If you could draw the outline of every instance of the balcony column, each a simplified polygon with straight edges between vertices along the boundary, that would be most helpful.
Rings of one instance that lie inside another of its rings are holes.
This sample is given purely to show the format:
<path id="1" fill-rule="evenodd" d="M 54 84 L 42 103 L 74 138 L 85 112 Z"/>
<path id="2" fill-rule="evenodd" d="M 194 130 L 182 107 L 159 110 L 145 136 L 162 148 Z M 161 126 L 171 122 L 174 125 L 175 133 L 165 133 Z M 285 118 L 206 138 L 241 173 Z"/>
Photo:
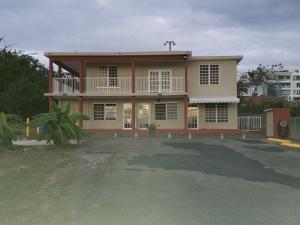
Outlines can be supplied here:
<path id="1" fill-rule="evenodd" d="M 83 86 L 84 86 L 83 82 L 84 70 L 84 64 L 83 60 L 80 60 L 80 73 L 79 71 L 80 79 L 80 85 L 79 83 L 80 87 L 79 86 L 80 90 L 80 93 L 83 93 L 84 89 Z"/>
<path id="2" fill-rule="evenodd" d="M 188 90 L 188 65 L 186 60 L 185 65 L 185 75 L 184 73 L 185 77 L 185 91 L 187 94 Z"/>
<path id="3" fill-rule="evenodd" d="M 188 126 L 188 120 L 187 122 L 188 118 L 188 114 L 187 116 L 188 112 L 188 103 L 189 105 L 188 97 L 186 94 L 184 97 L 184 128 L 187 132 Z"/>
<path id="4" fill-rule="evenodd" d="M 62 91 L 62 79 L 61 81 L 62 75 L 62 70 L 61 65 L 58 65 L 58 76 L 59 80 L 58 78 L 59 89 L 59 93 L 63 92 Z"/>
<path id="5" fill-rule="evenodd" d="M 51 58 L 49 58 L 49 66 L 48 81 L 48 92 L 51 93 L 53 92 L 52 84 L 53 80 L 53 62 Z M 52 104 L 53 98 L 54 97 L 50 96 L 48 98 L 48 111 L 51 112 L 52 110 Z"/>
<path id="6" fill-rule="evenodd" d="M 80 60 L 80 70 L 79 74 L 80 78 L 79 83 L 80 94 L 82 94 L 84 89 L 83 88 L 84 84 L 83 83 L 84 65 L 84 64 L 83 60 Z M 83 99 L 82 95 L 80 96 L 79 97 L 79 111 L 82 115 L 83 111 Z M 83 127 L 83 122 L 81 119 L 79 122 L 79 125 L 82 129 Z"/>
<path id="7" fill-rule="evenodd" d="M 135 87 L 136 83 L 135 85 L 136 80 L 135 67 L 135 63 L 136 62 L 132 61 L 131 66 L 131 74 L 132 84 L 131 82 L 132 90 L 132 117 L 131 122 L 132 130 L 134 131 L 136 127 L 135 122 L 136 122 L 136 118 L 135 114 L 136 110 L 135 111 L 136 102 L 135 91 L 136 85 Z"/>
<path id="8" fill-rule="evenodd" d="M 132 77 L 131 75 L 132 79 L 132 94 L 135 94 L 135 89 L 136 89 L 135 85 L 137 84 L 135 84 L 136 80 L 135 68 L 135 64 L 134 60 L 131 64 L 131 71 Z"/>

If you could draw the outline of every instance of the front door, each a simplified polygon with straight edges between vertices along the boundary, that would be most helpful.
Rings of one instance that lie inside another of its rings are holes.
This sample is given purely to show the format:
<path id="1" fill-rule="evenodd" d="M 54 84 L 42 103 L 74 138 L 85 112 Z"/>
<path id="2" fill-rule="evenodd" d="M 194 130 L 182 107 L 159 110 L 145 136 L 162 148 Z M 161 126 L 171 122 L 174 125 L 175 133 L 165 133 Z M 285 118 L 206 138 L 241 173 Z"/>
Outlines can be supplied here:
<path id="1" fill-rule="evenodd" d="M 137 127 L 140 128 L 147 128 L 150 122 L 150 104 L 148 103 L 141 103 L 139 104 L 138 105 L 138 116 Z"/>
<path id="2" fill-rule="evenodd" d="M 149 92 L 151 93 L 155 93 L 170 92 L 171 90 L 171 70 L 150 70 L 148 71 L 149 77 L 149 83 L 148 81 L 149 87 Z"/>
<path id="3" fill-rule="evenodd" d="M 131 129 L 132 127 L 132 104 L 130 103 L 124 103 L 123 106 L 123 128 L 126 129 Z"/>
<path id="4" fill-rule="evenodd" d="M 198 127 L 198 123 L 199 111 L 197 106 L 189 106 L 188 109 L 188 128 L 192 128 L 197 129 Z"/>

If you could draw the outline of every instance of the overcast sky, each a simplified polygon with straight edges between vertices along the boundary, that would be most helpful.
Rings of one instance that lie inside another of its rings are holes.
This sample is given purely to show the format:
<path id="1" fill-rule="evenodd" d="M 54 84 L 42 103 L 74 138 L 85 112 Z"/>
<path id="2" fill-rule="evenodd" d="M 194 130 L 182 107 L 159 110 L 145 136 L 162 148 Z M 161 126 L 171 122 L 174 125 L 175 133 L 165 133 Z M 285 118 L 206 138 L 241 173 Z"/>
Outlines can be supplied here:
<path id="1" fill-rule="evenodd" d="M 294 0 L 171 0 L 61 0 L 1 0 L 0 11 L 0 37 L 4 36 L 7 43 L 18 49 L 38 53 L 37 57 L 46 63 L 46 59 L 42 53 L 46 51 L 131 51 L 156 50 L 168 50 L 162 43 L 166 40 L 175 40 L 177 44 L 173 50 L 192 50 L 194 55 L 230 55 L 241 54 L 245 56 L 238 69 L 242 71 L 253 68 L 259 64 L 271 64 L 282 63 L 287 66 L 300 66 L 300 0 Z"/>

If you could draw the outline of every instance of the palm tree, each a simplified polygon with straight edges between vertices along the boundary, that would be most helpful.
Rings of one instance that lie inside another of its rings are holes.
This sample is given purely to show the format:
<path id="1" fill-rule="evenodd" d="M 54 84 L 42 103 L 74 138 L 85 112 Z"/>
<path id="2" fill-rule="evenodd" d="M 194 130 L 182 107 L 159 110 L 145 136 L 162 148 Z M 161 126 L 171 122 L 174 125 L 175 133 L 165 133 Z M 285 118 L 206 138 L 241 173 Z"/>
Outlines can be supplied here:
<path id="1" fill-rule="evenodd" d="M 70 105 L 66 104 L 63 108 L 60 108 L 54 101 L 52 107 L 52 112 L 48 113 L 42 113 L 37 115 L 33 117 L 32 126 L 40 126 L 45 128 L 45 132 L 41 132 L 41 138 L 46 139 L 48 143 L 52 142 L 56 145 L 64 145 L 69 144 L 71 140 L 77 140 L 78 144 L 83 135 L 83 131 L 80 127 L 75 124 L 81 120 L 88 120 L 89 117 L 80 113 L 70 114 Z"/>
<path id="2" fill-rule="evenodd" d="M 6 114 L 2 112 L 0 112 L 0 145 L 4 145 L 4 146 L 13 144 L 12 143 L 12 140 L 16 140 L 16 135 L 13 129 L 11 128 L 10 127 L 10 123 L 18 123 L 22 122 L 22 119 L 18 116 L 14 114 Z"/>

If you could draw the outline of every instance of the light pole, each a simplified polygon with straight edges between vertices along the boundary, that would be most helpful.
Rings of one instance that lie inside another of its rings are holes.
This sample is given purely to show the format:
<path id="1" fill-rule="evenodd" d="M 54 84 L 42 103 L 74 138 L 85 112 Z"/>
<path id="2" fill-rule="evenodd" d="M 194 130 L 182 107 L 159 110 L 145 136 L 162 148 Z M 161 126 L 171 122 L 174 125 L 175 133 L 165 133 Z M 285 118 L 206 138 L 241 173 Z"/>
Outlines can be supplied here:
<path id="1" fill-rule="evenodd" d="M 169 47 L 169 51 L 171 51 L 172 45 L 175 46 L 176 44 L 176 42 L 171 40 L 167 41 L 166 40 L 163 44 L 165 47 L 168 43 Z"/>

